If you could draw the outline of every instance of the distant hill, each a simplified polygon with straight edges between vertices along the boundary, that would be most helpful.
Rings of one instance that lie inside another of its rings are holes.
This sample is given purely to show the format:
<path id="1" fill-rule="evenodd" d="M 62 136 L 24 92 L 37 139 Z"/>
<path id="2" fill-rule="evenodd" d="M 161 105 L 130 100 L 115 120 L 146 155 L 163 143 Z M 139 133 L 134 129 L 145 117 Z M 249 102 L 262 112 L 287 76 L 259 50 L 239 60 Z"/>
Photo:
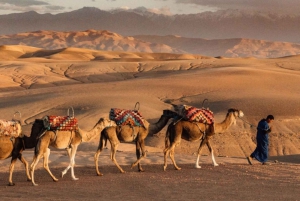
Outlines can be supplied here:
<path id="1" fill-rule="evenodd" d="M 87 30 L 85 31 L 71 31 L 67 32 L 49 31 L 41 31 L 29 32 L 7 35 L 0 35 L 0 45 L 21 45 L 30 46 L 47 50 L 55 50 L 73 47 L 94 50 L 125 52 L 165 53 L 180 54 L 190 54 L 203 55 L 211 57 L 215 57 L 219 56 L 226 57 L 244 57 L 267 58 L 274 58 L 300 54 L 300 44 L 289 43 L 285 42 L 276 42 L 260 40 L 239 38 L 231 39 L 212 39 L 212 40 L 197 38 L 189 38 L 172 35 L 161 36 L 149 35 L 138 35 L 131 37 L 125 37 L 117 33 L 104 30 Z"/>
<path id="2" fill-rule="evenodd" d="M 140 39 L 146 41 L 152 42 L 163 43 L 174 48 L 179 49 L 192 54 L 198 54 L 210 56 L 214 57 L 218 56 L 231 57 L 246 57 L 267 58 L 271 58 L 282 57 L 292 55 L 296 55 L 300 54 L 300 44 L 291 43 L 285 42 L 277 42 L 261 40 L 249 39 L 238 38 L 230 39 L 214 39 L 210 40 L 198 38 L 189 38 L 172 35 L 163 36 L 145 35 L 137 35 L 133 38 Z"/>
<path id="3" fill-rule="evenodd" d="M 124 10 L 116 10 L 110 12 L 91 7 L 87 7 L 70 12 L 62 13 L 54 15 L 50 14 L 39 14 L 33 11 L 29 12 L 4 15 L 0 15 L 0 34 L 10 34 L 40 30 L 69 31 L 75 31 L 92 29 L 99 30 L 107 30 L 118 33 L 124 36 L 137 35 L 180 35 L 184 37 L 191 38 L 219 39 L 236 38 L 248 38 L 260 40 L 277 41 L 300 43 L 299 35 L 300 31 L 300 15 L 283 15 L 275 13 L 267 13 L 236 10 L 223 10 L 215 12 L 205 12 L 196 14 L 180 15 L 173 15 L 169 16 L 150 13 L 142 9 Z"/>
<path id="4" fill-rule="evenodd" d="M 43 31 L 27 32 L 9 35 L 0 35 L 0 45 L 23 45 L 36 47 L 51 50 L 72 47 L 91 49 L 98 50 L 115 51 L 138 52 L 144 52 L 151 53 L 155 52 L 172 53 L 184 53 L 184 51 L 174 48 L 164 44 L 160 44 L 155 42 L 148 42 L 133 38 L 134 37 L 125 37 L 115 33 L 104 30 L 100 31 L 92 30 L 87 30 L 85 31 L 72 31 L 68 32 L 48 31 Z"/>

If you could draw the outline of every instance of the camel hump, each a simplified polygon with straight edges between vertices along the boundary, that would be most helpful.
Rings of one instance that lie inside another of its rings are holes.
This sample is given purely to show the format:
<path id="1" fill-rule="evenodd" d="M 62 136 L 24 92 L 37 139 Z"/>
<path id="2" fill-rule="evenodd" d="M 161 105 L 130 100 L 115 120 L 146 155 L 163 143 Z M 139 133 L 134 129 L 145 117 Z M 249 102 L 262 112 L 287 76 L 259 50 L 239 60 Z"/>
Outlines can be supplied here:
<path id="1" fill-rule="evenodd" d="M 136 110 L 130 110 L 114 108 L 111 108 L 110 112 L 109 113 L 109 119 L 115 121 L 116 124 L 119 125 L 123 125 L 140 126 L 147 127 L 144 123 L 145 121 L 140 112 Z"/>
<path id="2" fill-rule="evenodd" d="M 43 118 L 43 122 L 44 126 L 47 130 L 58 131 L 56 130 L 63 131 L 73 131 L 78 129 L 78 120 L 73 116 L 59 116 L 49 115 L 51 116 L 46 116 Z"/>
<path id="3" fill-rule="evenodd" d="M 20 122 L 16 120 L 0 120 L 0 136 L 7 136 L 16 138 L 17 137 L 23 137 L 22 132 L 22 130 Z"/>
<path id="4" fill-rule="evenodd" d="M 208 124 L 213 124 L 214 122 L 214 116 L 212 111 L 206 108 L 197 108 L 192 106 L 186 105 L 177 105 L 179 106 L 174 107 L 175 111 L 180 115 L 182 116 L 184 120 L 203 123 Z"/>

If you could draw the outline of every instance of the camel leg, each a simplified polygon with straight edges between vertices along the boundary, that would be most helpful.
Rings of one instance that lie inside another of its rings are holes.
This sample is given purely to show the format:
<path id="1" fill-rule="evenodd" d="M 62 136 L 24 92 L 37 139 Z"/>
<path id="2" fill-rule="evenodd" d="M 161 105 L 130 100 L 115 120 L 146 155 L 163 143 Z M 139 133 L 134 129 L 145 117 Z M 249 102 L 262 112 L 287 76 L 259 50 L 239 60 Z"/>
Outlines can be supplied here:
<path id="1" fill-rule="evenodd" d="M 44 168 L 49 174 L 53 180 L 53 181 L 57 182 L 58 180 L 52 173 L 50 170 L 48 163 L 49 164 L 50 149 L 48 148 L 47 147 L 45 154 L 44 152 L 44 157 L 43 162 L 44 160 L 43 164 Z"/>
<path id="2" fill-rule="evenodd" d="M 71 162 L 70 162 L 66 169 L 63 171 L 62 171 L 61 175 L 62 179 L 63 177 L 71 167 Z M 67 153 L 69 157 L 70 160 L 71 156 L 72 149 L 70 148 L 65 149 L 67 150 Z"/>
<path id="3" fill-rule="evenodd" d="M 110 140 L 111 146 L 111 159 L 120 171 L 121 173 L 125 173 L 125 171 L 121 168 L 117 162 L 115 157 L 116 153 L 117 147 L 119 143 L 115 144 L 113 144 Z"/>
<path id="4" fill-rule="evenodd" d="M 214 166 L 219 166 L 216 162 L 213 151 L 210 141 L 208 139 L 207 143 L 206 143 L 211 154 L 212 160 Z"/>
<path id="5" fill-rule="evenodd" d="M 163 152 L 164 154 L 164 171 L 166 171 L 167 165 L 167 157 L 170 151 L 170 144 L 168 143 L 169 139 L 169 136 L 166 136 L 165 143 L 165 148 Z"/>
<path id="6" fill-rule="evenodd" d="M 69 148 L 66 148 L 67 153 L 70 158 L 71 152 L 71 148 L 67 147 Z"/>
<path id="7" fill-rule="evenodd" d="M 50 139 L 44 138 L 43 138 L 39 140 L 36 147 L 35 148 L 35 152 L 32 163 L 31 163 L 30 167 L 30 171 L 31 181 L 34 186 L 38 186 L 38 184 L 36 184 L 34 178 L 34 174 L 35 168 L 38 163 L 40 159 L 40 158 L 44 157 L 44 164 L 47 163 L 48 163 L 48 158 L 50 153 L 50 149 L 48 148 L 49 142 Z M 51 172 L 49 173 L 53 180 L 54 180 L 52 176 L 53 176 Z M 44 166 L 45 168 L 45 165 Z"/>
<path id="8" fill-rule="evenodd" d="M 103 175 L 100 171 L 98 165 L 98 160 L 102 150 L 103 150 L 104 142 L 103 144 L 104 140 L 102 139 L 102 135 L 100 138 L 100 142 L 97 150 L 94 156 L 94 160 L 95 164 L 96 172 L 98 176 L 103 176 Z M 105 139 L 105 147 L 107 143 L 107 139 Z"/>
<path id="9" fill-rule="evenodd" d="M 170 159 L 171 159 L 176 170 L 181 170 L 181 168 L 177 166 L 175 159 L 175 147 L 178 146 L 176 145 L 180 143 L 180 141 L 176 142 L 171 143 L 171 146 L 170 147 L 165 149 L 164 152 L 164 171 L 166 171 L 167 165 L 167 155 L 169 154 Z"/>
<path id="10" fill-rule="evenodd" d="M 63 177 L 71 167 L 71 165 L 68 165 L 68 167 L 62 172 L 61 176 L 63 179 Z M 69 148 L 66 148 L 67 153 L 69 158 L 71 158 L 71 153 L 72 149 L 68 147 Z M 71 164 L 71 162 L 69 163 Z"/>
<path id="11" fill-rule="evenodd" d="M 18 157 L 20 161 L 24 164 L 26 170 L 27 180 L 27 181 L 31 181 L 31 179 L 29 171 L 29 167 L 28 163 L 22 155 L 20 154 Z"/>
<path id="12" fill-rule="evenodd" d="M 140 161 L 144 158 L 146 157 L 145 144 L 143 139 L 141 142 L 136 141 L 136 152 L 137 160 L 132 164 L 131 168 L 132 168 L 138 164 L 138 168 L 140 172 L 143 172 L 144 171 L 141 166 Z M 140 156 L 140 149 L 142 152 L 142 156 Z"/>
<path id="13" fill-rule="evenodd" d="M 39 160 L 41 156 L 39 155 L 35 155 L 33 159 L 33 161 L 30 167 L 30 172 L 32 184 L 35 186 L 37 186 L 39 185 L 35 183 L 34 178 L 34 172 L 35 168 L 38 163 Z"/>
<path id="14" fill-rule="evenodd" d="M 164 150 L 164 171 L 166 171 L 167 165 L 167 155 L 168 155 L 170 150 L 167 148 Z"/>
<path id="15" fill-rule="evenodd" d="M 18 158 L 13 158 L 12 157 L 11 162 L 9 169 L 9 184 L 7 185 L 12 186 L 16 185 L 12 182 L 12 176 L 14 168 L 15 163 L 17 159 Z"/>
<path id="16" fill-rule="evenodd" d="M 99 176 L 103 176 L 103 175 L 100 171 L 98 165 L 98 159 L 101 152 L 101 148 L 100 150 L 99 147 L 94 156 L 94 158 L 95 166 L 97 175 Z"/>
<path id="17" fill-rule="evenodd" d="M 75 177 L 74 171 L 75 161 L 75 157 L 78 145 L 70 145 L 72 146 L 71 148 L 70 157 L 69 155 L 70 159 L 70 163 L 68 167 L 62 172 L 62 177 L 66 174 L 69 169 L 71 168 L 71 176 L 73 180 L 77 180 L 79 179 Z"/>
<path id="18" fill-rule="evenodd" d="M 200 144 L 199 148 L 198 149 L 197 159 L 196 162 L 195 167 L 199 169 L 200 168 L 202 167 L 199 165 L 199 161 L 201 153 L 201 151 L 204 145 L 207 141 L 207 139 L 203 139 Z"/>
<path id="19" fill-rule="evenodd" d="M 176 170 L 181 170 L 181 168 L 177 166 L 175 159 L 175 148 L 176 144 L 175 146 L 171 146 L 171 148 L 169 152 L 169 155 L 171 159 Z"/>

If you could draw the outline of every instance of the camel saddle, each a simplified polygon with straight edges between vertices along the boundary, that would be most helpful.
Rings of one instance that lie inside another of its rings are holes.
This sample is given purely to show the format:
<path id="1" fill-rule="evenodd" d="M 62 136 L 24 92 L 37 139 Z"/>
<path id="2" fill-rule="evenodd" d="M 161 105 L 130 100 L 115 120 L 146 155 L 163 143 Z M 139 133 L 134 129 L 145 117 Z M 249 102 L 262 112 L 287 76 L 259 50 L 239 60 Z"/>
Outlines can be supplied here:
<path id="1" fill-rule="evenodd" d="M 182 119 L 193 122 L 198 122 L 206 124 L 214 124 L 214 116 L 212 111 L 208 109 L 204 108 L 197 108 L 192 106 L 184 105 L 179 105 L 175 107 L 174 107 L 176 112 L 184 118 Z"/>
<path id="2" fill-rule="evenodd" d="M 18 137 L 22 137 L 22 131 L 21 126 L 19 121 L 13 120 L 9 121 L 5 120 L 0 120 L 0 136 L 7 136 L 16 138 Z"/>
<path id="3" fill-rule="evenodd" d="M 43 118 L 44 126 L 47 130 L 56 131 L 73 131 L 78 129 L 78 121 L 75 117 L 71 116 L 56 116 L 52 115 L 50 116 L 46 116 Z"/>
<path id="4" fill-rule="evenodd" d="M 145 127 L 144 123 L 144 119 L 140 113 L 136 110 L 128 110 L 115 108 L 111 108 L 109 115 L 109 119 L 115 121 L 117 125 L 124 125 L 137 126 L 141 126 Z"/>

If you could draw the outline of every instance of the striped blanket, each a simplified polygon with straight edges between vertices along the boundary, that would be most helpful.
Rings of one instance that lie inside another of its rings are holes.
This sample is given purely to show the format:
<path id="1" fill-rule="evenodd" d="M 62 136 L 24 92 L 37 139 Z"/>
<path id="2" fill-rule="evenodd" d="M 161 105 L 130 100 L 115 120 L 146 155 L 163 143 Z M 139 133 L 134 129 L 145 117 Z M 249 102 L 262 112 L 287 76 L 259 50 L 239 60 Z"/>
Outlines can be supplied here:
<path id="1" fill-rule="evenodd" d="M 22 137 L 22 131 L 21 126 L 19 121 L 15 121 L 13 120 L 9 121 L 5 120 L 0 120 L 0 136 L 4 136 L 15 137 Z"/>
<path id="2" fill-rule="evenodd" d="M 117 125 L 125 125 L 138 126 L 142 126 L 146 128 L 146 127 L 144 124 L 144 120 L 141 114 L 136 110 L 128 110 L 115 108 L 111 108 L 110 112 L 109 113 L 109 119 L 115 121 Z"/>
<path id="3" fill-rule="evenodd" d="M 179 105 L 175 107 L 174 107 L 177 113 L 183 117 L 183 119 L 190 121 L 198 122 L 208 124 L 213 124 L 214 122 L 214 117 L 213 112 L 208 109 L 204 108 L 197 108 L 192 106 L 184 105 Z"/>
<path id="4" fill-rule="evenodd" d="M 50 116 L 46 116 L 43 118 L 44 126 L 47 130 L 58 131 L 56 130 L 63 131 L 73 131 L 78 129 L 78 122 L 76 118 L 75 117 L 67 116 L 56 116 L 52 115 Z"/>

